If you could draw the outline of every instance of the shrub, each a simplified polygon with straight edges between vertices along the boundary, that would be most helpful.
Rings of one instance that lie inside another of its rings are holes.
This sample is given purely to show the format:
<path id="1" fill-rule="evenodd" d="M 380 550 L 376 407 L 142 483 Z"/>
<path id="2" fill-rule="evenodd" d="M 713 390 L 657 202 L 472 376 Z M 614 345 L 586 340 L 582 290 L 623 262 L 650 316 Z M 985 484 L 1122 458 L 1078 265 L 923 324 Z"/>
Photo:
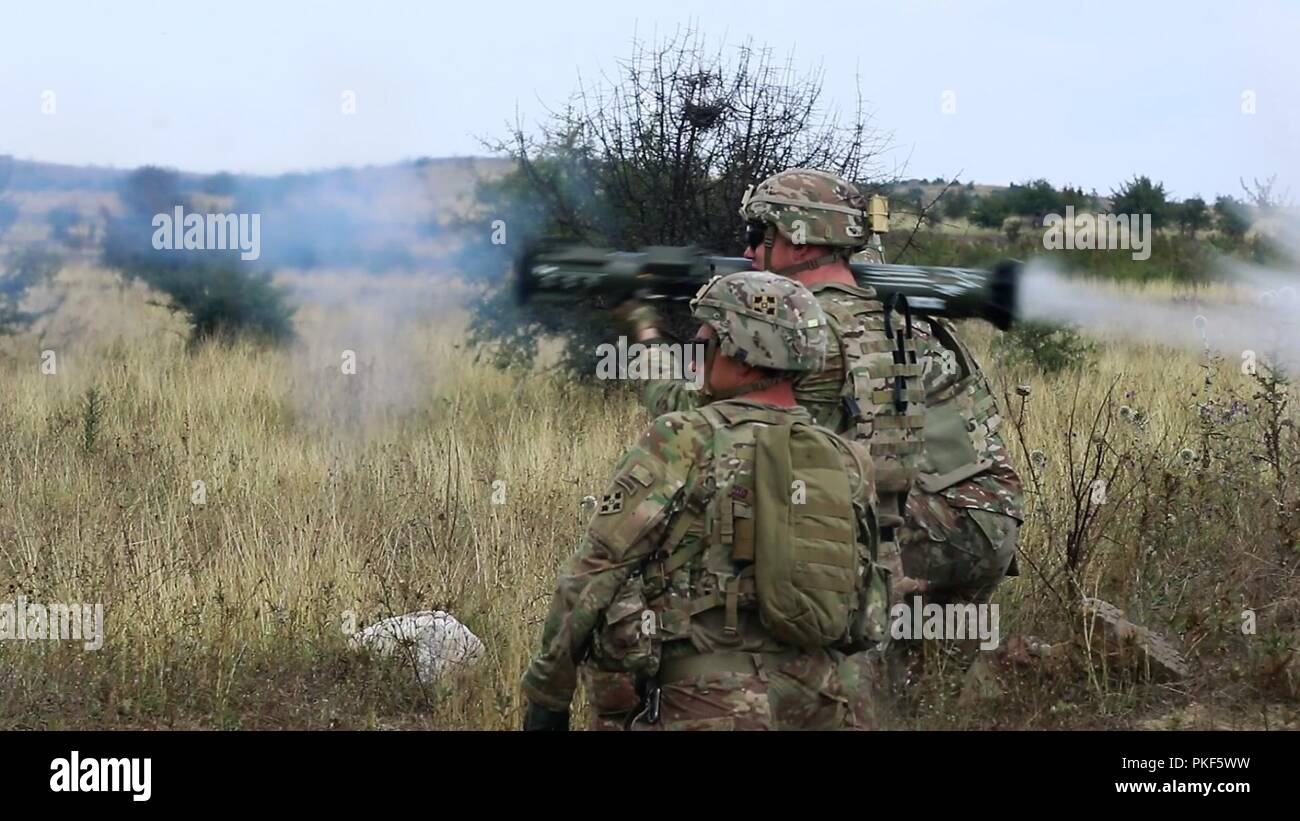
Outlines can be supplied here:
<path id="1" fill-rule="evenodd" d="M 0 334 L 9 334 L 23 329 L 46 312 L 35 312 L 23 309 L 22 304 L 30 288 L 40 282 L 53 276 L 61 266 L 61 260 L 57 255 L 39 247 L 28 247 L 9 254 L 0 267 Z"/>
<path id="2" fill-rule="evenodd" d="M 239 250 L 156 250 L 152 244 L 154 214 L 169 213 L 179 204 L 189 212 L 197 211 L 190 199 L 179 191 L 179 175 L 167 169 L 143 167 L 126 177 L 121 193 L 125 214 L 108 222 L 103 253 L 104 263 L 130 278 L 139 279 L 170 298 L 170 308 L 187 315 L 194 343 L 212 337 L 227 337 L 243 333 L 272 343 L 292 336 L 292 310 L 282 289 L 271 283 L 269 274 L 240 259 Z"/>
<path id="3" fill-rule="evenodd" d="M 1096 351 L 1095 345 L 1085 339 L 1071 326 L 1039 321 L 1023 321 L 1017 323 L 994 342 L 993 349 L 996 357 L 1003 365 L 1030 364 L 1045 374 L 1053 374 L 1072 369 L 1083 369 L 1090 365 Z"/>

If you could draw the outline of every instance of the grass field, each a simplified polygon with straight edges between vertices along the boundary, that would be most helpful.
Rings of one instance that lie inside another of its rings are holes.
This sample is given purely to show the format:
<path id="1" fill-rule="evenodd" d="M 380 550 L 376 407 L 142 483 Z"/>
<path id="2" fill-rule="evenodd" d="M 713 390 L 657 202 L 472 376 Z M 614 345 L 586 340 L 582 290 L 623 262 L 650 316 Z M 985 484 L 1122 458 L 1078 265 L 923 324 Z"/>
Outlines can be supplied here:
<path id="1" fill-rule="evenodd" d="M 59 277 L 66 301 L 37 331 L 0 342 L 0 600 L 104 603 L 106 640 L 97 652 L 66 642 L 0 642 L 0 727 L 328 728 L 337 727 L 513 728 L 519 724 L 518 678 L 535 647 L 556 570 L 586 525 L 579 501 L 602 487 L 614 460 L 647 421 L 629 392 L 574 385 L 549 372 L 507 372 L 476 364 L 460 343 L 465 320 L 449 284 L 436 300 L 409 282 L 381 283 L 382 300 L 321 299 L 298 315 L 299 344 L 279 351 L 239 342 L 188 348 L 183 325 L 142 290 L 95 269 L 72 269 Z M 1002 697 L 958 708 L 952 683 L 936 673 L 908 727 L 1296 726 L 1300 607 L 1300 511 L 1295 484 L 1296 414 L 1230 361 L 1215 363 L 1198 354 L 1103 341 L 1093 368 L 1056 377 L 992 368 L 996 388 L 1007 393 L 1005 432 L 1030 484 L 1030 519 L 1023 532 L 1021 575 L 999 590 L 1003 628 L 1064 642 L 1076 629 L 1068 602 L 1079 593 L 1100 595 L 1179 642 L 1193 663 L 1189 679 L 1163 684 L 1100 668 L 1095 659 L 1012 671 Z M 482 664 L 444 681 L 420 682 L 402 658 L 380 659 L 349 649 L 341 626 L 421 609 L 447 609 L 482 637 L 488 652 Z M 987 365 L 994 331 L 972 325 L 969 337 Z M 1258 616 L 1254 635 L 1240 629 L 1247 608 Z M 42 351 L 54 351 L 55 373 L 42 373 Z M 356 374 L 344 373 L 345 350 L 355 352 Z M 493 504 L 495 482 L 504 482 L 504 504 Z M 1096 504 L 1095 481 L 1105 481 L 1104 501 Z"/>

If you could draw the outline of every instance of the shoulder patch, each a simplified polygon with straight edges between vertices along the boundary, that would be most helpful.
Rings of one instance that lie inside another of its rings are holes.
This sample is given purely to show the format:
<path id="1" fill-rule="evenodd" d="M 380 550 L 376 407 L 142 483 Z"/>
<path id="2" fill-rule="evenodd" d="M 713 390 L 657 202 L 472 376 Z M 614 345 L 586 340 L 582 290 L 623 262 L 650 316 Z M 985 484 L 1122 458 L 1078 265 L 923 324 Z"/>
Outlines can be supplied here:
<path id="1" fill-rule="evenodd" d="M 676 427 L 665 425 L 665 417 L 660 417 L 638 444 L 633 446 L 620 461 L 608 490 L 600 497 L 599 507 L 588 528 L 589 535 L 607 548 L 619 559 L 642 547 L 641 543 L 670 513 L 684 482 L 690 461 L 689 454 L 679 452 L 680 440 L 684 435 Z"/>
<path id="2" fill-rule="evenodd" d="M 621 512 L 623 505 L 623 494 L 620 490 L 603 496 L 598 511 L 598 515 L 607 515 Z"/>

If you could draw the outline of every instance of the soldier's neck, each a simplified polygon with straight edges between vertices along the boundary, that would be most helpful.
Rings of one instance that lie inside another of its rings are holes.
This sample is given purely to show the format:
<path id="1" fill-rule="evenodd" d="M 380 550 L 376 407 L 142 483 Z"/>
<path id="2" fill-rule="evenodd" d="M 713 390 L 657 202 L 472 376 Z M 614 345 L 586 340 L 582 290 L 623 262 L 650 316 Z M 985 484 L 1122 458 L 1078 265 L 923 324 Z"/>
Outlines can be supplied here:
<path id="1" fill-rule="evenodd" d="M 856 285 L 856 281 L 847 265 L 841 262 L 837 262 L 819 267 L 796 275 L 794 279 L 807 287 L 822 283 L 836 283 L 848 285 Z"/>
<path id="2" fill-rule="evenodd" d="M 796 406 L 793 384 L 788 381 L 782 381 L 765 388 L 742 394 L 736 398 L 767 403 L 781 407 L 792 407 Z"/>

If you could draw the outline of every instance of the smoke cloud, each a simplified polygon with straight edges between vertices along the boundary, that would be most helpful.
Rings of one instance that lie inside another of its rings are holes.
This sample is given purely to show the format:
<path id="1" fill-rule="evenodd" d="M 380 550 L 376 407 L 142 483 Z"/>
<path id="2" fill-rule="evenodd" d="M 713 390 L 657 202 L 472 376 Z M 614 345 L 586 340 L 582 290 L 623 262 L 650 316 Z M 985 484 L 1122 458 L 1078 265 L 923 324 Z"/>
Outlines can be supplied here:
<path id="1" fill-rule="evenodd" d="M 1191 351 L 1213 350 L 1229 358 L 1251 359 L 1255 357 L 1293 368 L 1300 365 L 1300 268 L 1292 262 L 1283 268 L 1264 267 L 1224 256 L 1215 264 L 1222 283 L 1164 300 L 1137 294 L 1121 285 L 1073 276 L 1050 260 L 1040 259 L 1029 262 L 1020 287 L 1020 311 L 1024 320 L 1071 323 L 1091 333 L 1128 340 L 1162 344 Z M 1269 233 L 1270 240 L 1293 259 L 1300 258 L 1300 221 L 1291 216 L 1276 220 Z"/>

